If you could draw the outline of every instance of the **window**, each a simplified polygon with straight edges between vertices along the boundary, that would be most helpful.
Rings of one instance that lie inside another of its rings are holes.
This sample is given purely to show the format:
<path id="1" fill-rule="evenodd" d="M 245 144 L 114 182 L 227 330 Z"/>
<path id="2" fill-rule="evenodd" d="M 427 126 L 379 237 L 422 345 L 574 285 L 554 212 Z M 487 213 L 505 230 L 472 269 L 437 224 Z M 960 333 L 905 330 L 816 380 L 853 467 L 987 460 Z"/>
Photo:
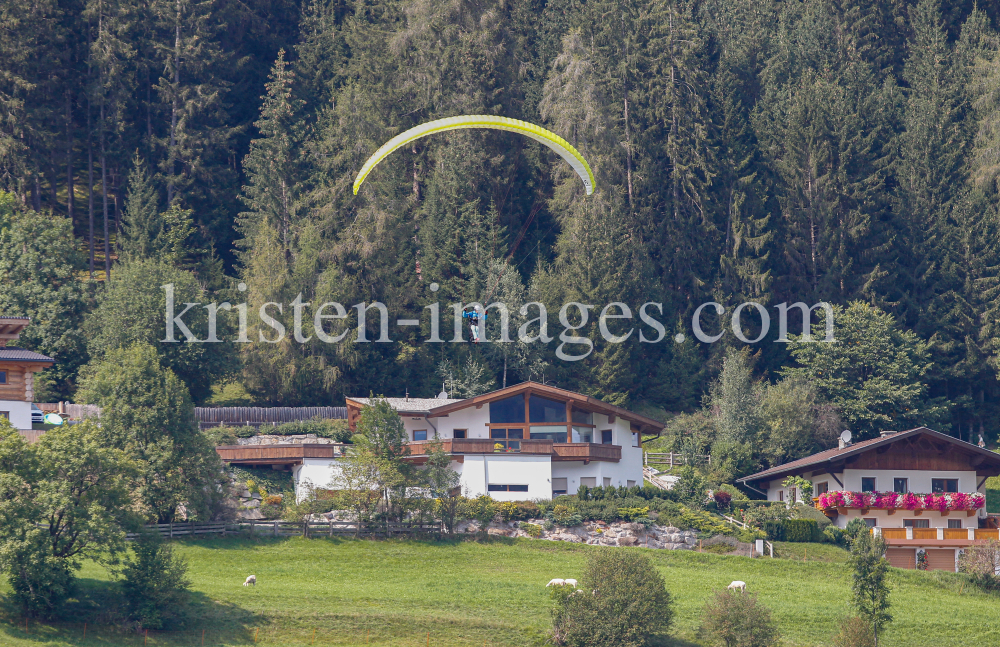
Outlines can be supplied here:
<path id="1" fill-rule="evenodd" d="M 593 425 L 593 415 L 591 412 L 573 409 L 572 412 L 572 423 L 577 424 Z"/>
<path id="2" fill-rule="evenodd" d="M 958 492 L 958 479 L 932 479 L 932 493 L 949 493 Z"/>
<path id="3" fill-rule="evenodd" d="M 904 519 L 904 528 L 910 527 L 911 528 L 929 528 L 929 519 Z"/>
<path id="4" fill-rule="evenodd" d="M 784 490 L 778 490 L 778 501 L 780 502 L 784 501 Z"/>
<path id="5" fill-rule="evenodd" d="M 6 384 L 7 382 L 7 372 L 5 371 L 0 371 L 0 384 Z"/>
<path id="6" fill-rule="evenodd" d="M 467 429 L 455 429 L 453 432 L 453 437 L 457 439 L 463 439 L 467 438 Z"/>
<path id="7" fill-rule="evenodd" d="M 414 430 L 413 435 L 413 441 L 427 441 L 427 430 L 425 429 L 423 430 Z"/>
<path id="8" fill-rule="evenodd" d="M 902 494 L 908 493 L 908 478 L 893 478 L 893 491 L 897 493 Z"/>
<path id="9" fill-rule="evenodd" d="M 593 443 L 593 429 L 588 427 L 580 427 L 575 426 L 572 428 L 573 442 L 588 443 Z"/>
<path id="10" fill-rule="evenodd" d="M 586 486 L 592 488 L 596 487 L 596 477 L 580 477 L 580 486 Z"/>
<path id="11" fill-rule="evenodd" d="M 525 423 L 525 409 L 523 396 L 520 395 L 496 401 L 490 403 L 490 422 L 503 424 L 510 423 Z"/>
<path id="12" fill-rule="evenodd" d="M 520 451 L 520 442 L 523 438 L 523 428 L 490 428 L 490 438 L 494 441 L 494 445 L 498 444 L 502 445 L 505 450 L 510 451 Z"/>
<path id="13" fill-rule="evenodd" d="M 948 529 L 959 529 L 963 528 L 963 523 L 961 519 L 948 519 Z"/>
<path id="14" fill-rule="evenodd" d="M 868 528 L 875 528 L 877 525 L 877 519 L 875 518 L 864 518 L 863 520 L 866 524 Z"/>
<path id="15" fill-rule="evenodd" d="M 604 477 L 603 480 L 603 484 L 605 488 L 606 488 L 611 486 L 611 478 L 609 477 Z"/>
<path id="16" fill-rule="evenodd" d="M 613 440 L 612 435 L 613 437 L 612 430 L 609 429 L 601 431 L 601 444 L 612 444 Z"/>
<path id="17" fill-rule="evenodd" d="M 550 440 L 556 443 L 563 443 L 567 442 L 567 432 L 565 426 L 532 426 L 530 429 L 530 439 Z"/>
<path id="18" fill-rule="evenodd" d="M 793 487 L 789 489 L 789 501 L 793 503 L 797 502 L 797 489 Z"/>
<path id="19" fill-rule="evenodd" d="M 862 477 L 861 482 L 861 491 L 866 492 L 876 492 L 876 481 L 875 477 Z"/>
<path id="20" fill-rule="evenodd" d="M 627 487 L 630 488 L 635 487 L 636 482 L 633 480 L 627 480 Z"/>
<path id="21" fill-rule="evenodd" d="M 0 417 L 9 420 L 10 415 L 9 411 L 0 411 Z"/>
<path id="22" fill-rule="evenodd" d="M 540 397 L 532 394 L 529 398 L 529 421 L 535 423 L 566 423 L 566 403 Z"/>
<path id="23" fill-rule="evenodd" d="M 829 486 L 828 482 L 823 482 L 816 484 L 814 494 L 817 496 L 827 493 L 829 490 Z"/>
<path id="24" fill-rule="evenodd" d="M 632 432 L 631 437 L 632 435 L 632 446 L 635 447 L 640 447 L 640 436 L 639 432 Z"/>
<path id="25" fill-rule="evenodd" d="M 488 484 L 488 491 L 493 492 L 528 492 L 528 485 L 519 485 L 497 484 Z"/>
<path id="26" fill-rule="evenodd" d="M 553 496 L 565 495 L 567 492 L 567 478 L 553 478 L 552 480 Z"/>

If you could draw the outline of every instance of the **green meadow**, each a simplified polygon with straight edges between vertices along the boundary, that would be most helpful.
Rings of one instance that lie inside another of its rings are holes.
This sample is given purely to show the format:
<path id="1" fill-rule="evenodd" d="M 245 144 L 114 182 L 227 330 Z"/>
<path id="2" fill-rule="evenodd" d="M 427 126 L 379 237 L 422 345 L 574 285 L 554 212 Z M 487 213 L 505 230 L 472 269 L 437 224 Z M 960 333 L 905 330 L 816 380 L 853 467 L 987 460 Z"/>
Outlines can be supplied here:
<path id="1" fill-rule="evenodd" d="M 27 622 L 7 609 L 0 625 L 0 644 L 14 646 L 201 645 L 271 645 L 490 646 L 522 646 L 542 643 L 549 624 L 550 604 L 544 584 L 553 577 L 581 577 L 588 552 L 602 549 L 547 541 L 494 540 L 487 543 L 332 539 L 274 539 L 232 537 L 176 542 L 177 551 L 188 560 L 195 600 L 187 626 L 182 630 L 138 634 L 112 628 L 98 606 L 109 593 L 109 576 L 103 567 L 89 562 L 82 571 L 79 600 L 72 602 L 65 622 L 50 624 Z M 773 611 L 787 647 L 828 645 L 840 619 L 848 612 L 849 579 L 844 552 L 830 546 L 777 544 L 777 559 L 756 559 L 691 552 L 638 549 L 651 556 L 664 577 L 675 602 L 674 647 L 700 645 L 697 633 L 700 612 L 708 596 L 735 580 L 743 580 Z M 884 637 L 884 647 L 979 647 L 1000 642 L 1000 597 L 971 588 L 959 574 L 891 570 L 894 621 Z M 258 576 L 257 587 L 241 586 L 249 573 Z"/>

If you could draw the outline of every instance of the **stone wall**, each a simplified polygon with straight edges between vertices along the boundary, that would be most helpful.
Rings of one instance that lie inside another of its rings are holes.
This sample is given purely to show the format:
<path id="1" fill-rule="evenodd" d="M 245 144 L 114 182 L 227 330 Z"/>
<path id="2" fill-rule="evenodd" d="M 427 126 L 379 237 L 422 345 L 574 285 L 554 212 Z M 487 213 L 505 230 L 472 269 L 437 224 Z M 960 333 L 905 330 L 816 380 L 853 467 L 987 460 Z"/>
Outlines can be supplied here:
<path id="1" fill-rule="evenodd" d="M 697 531 L 683 530 L 674 527 L 653 525 L 648 528 L 639 523 L 619 522 L 609 524 L 600 521 L 587 522 L 580 526 L 569 527 L 553 526 L 551 530 L 544 530 L 545 519 L 526 522 L 542 527 L 540 535 L 537 539 L 594 545 L 617 546 L 634 546 L 674 550 L 691 550 L 697 547 L 698 541 Z M 512 537 L 532 538 L 528 531 L 522 527 L 523 522 L 490 523 L 487 530 L 490 535 Z M 479 532 L 479 527 L 475 521 L 461 523 L 456 525 L 456 533 L 472 533 Z"/>

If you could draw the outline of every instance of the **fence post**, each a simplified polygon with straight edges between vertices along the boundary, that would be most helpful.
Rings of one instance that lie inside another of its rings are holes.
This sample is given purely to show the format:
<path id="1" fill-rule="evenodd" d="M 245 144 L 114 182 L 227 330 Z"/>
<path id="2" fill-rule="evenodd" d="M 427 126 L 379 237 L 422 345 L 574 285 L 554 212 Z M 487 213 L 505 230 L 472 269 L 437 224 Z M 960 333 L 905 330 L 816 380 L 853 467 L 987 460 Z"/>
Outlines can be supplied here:
<path id="1" fill-rule="evenodd" d="M 173 522 L 170 522 L 169 525 L 169 537 L 172 539 L 174 535 L 173 532 Z"/>
<path id="2" fill-rule="evenodd" d="M 278 535 L 278 520 L 274 520 L 273 530 L 273 534 L 276 538 Z"/>

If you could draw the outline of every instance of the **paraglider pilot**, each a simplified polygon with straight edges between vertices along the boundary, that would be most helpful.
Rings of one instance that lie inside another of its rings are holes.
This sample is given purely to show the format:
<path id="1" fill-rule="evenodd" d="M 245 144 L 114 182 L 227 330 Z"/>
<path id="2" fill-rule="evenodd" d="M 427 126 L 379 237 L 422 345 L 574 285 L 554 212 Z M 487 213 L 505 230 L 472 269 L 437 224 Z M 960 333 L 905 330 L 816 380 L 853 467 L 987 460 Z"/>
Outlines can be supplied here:
<path id="1" fill-rule="evenodd" d="M 481 314 L 478 311 L 478 307 L 464 310 L 462 316 L 469 319 L 473 343 L 477 343 L 480 341 L 479 332 L 480 318 L 484 324 L 487 317 L 485 312 Z"/>

